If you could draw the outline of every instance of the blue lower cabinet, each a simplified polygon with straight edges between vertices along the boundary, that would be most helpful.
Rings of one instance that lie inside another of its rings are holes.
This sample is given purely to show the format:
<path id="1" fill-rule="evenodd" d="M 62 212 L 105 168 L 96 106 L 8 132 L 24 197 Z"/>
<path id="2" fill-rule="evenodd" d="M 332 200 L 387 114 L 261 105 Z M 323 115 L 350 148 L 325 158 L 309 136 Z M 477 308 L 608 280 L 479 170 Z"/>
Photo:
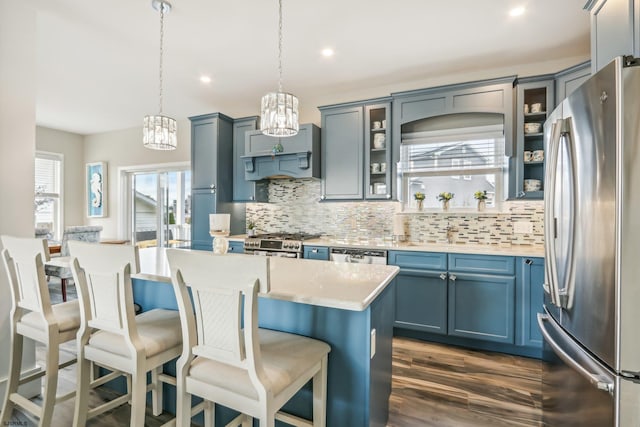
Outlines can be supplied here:
<path id="1" fill-rule="evenodd" d="M 191 202 L 192 206 L 192 220 L 191 225 L 192 249 L 205 250 L 212 250 L 212 245 L 213 239 L 210 234 L 209 221 L 209 214 L 216 212 L 216 194 L 207 188 L 206 190 L 192 190 Z"/>
<path id="2" fill-rule="evenodd" d="M 448 318 L 448 334 L 455 336 L 509 344 L 514 344 L 515 316 L 515 276 L 506 276 L 449 272 Z"/>
<path id="3" fill-rule="evenodd" d="M 236 254 L 240 254 L 244 253 L 244 242 L 238 241 L 229 241 L 229 244 L 227 253 Z"/>
<path id="4" fill-rule="evenodd" d="M 329 260 L 329 248 L 321 246 L 306 246 L 305 244 L 304 248 L 303 259 L 311 259 L 327 261 Z"/>
<path id="5" fill-rule="evenodd" d="M 446 272 L 428 271 L 413 269 L 402 269 L 395 279 L 396 300 L 394 325 L 398 327 L 440 334 L 447 334 L 447 277 Z"/>
<path id="6" fill-rule="evenodd" d="M 542 337 L 537 320 L 537 314 L 543 312 L 543 304 L 544 262 L 544 258 L 529 258 L 523 257 L 518 259 L 518 266 L 519 270 L 517 292 L 517 321 L 516 344 L 529 347 L 542 348 Z"/>

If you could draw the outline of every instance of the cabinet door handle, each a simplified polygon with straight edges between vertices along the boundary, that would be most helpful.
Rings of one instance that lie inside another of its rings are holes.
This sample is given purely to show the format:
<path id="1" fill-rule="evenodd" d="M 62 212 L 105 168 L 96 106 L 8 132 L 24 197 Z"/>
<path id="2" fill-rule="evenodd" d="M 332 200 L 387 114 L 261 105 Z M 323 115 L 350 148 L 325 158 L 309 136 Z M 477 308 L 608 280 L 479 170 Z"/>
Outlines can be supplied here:
<path id="1" fill-rule="evenodd" d="M 250 200 L 253 200 L 251 201 L 255 200 L 255 197 L 254 196 L 250 196 Z"/>
<path id="2" fill-rule="evenodd" d="M 534 262 L 530 259 L 526 259 L 525 262 L 527 265 L 532 265 L 533 263 Z"/>
<path id="3" fill-rule="evenodd" d="M 447 275 L 446 273 L 441 273 L 439 276 L 442 280 L 446 280 L 447 279 Z"/>
<path id="4" fill-rule="evenodd" d="M 391 194 L 387 194 L 386 197 L 387 199 L 391 199 L 392 195 L 391 197 Z"/>
<path id="5" fill-rule="evenodd" d="M 312 249 L 311 248 L 311 253 L 318 253 L 318 249 L 316 248 Z"/>
<path id="6" fill-rule="evenodd" d="M 450 280 L 455 281 L 457 277 L 453 274 L 450 274 L 449 277 Z"/>
<path id="7" fill-rule="evenodd" d="M 325 200 L 326 198 L 326 196 L 325 195 L 321 195 L 320 200 Z"/>
<path id="8" fill-rule="evenodd" d="M 215 184 L 211 184 L 210 187 L 210 191 L 212 194 L 216 192 L 216 186 Z"/>

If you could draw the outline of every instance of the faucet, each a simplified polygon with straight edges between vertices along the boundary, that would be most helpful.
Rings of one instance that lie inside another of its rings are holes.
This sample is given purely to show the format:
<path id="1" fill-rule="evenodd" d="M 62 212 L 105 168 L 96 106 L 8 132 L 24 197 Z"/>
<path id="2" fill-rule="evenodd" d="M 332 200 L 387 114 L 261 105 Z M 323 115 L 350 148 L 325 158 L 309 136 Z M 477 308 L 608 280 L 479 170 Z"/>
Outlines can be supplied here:
<path id="1" fill-rule="evenodd" d="M 448 244 L 452 244 L 453 243 L 454 233 L 458 231 L 458 229 L 452 226 L 448 223 L 447 222 L 446 232 L 447 242 Z"/>

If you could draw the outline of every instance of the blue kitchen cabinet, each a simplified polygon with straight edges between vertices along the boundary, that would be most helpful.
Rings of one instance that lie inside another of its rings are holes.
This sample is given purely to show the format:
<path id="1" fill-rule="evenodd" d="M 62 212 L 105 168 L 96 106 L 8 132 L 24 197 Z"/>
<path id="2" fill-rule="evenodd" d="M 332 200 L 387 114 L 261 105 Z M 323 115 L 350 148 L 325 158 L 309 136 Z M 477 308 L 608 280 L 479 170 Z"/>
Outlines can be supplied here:
<path id="1" fill-rule="evenodd" d="M 440 334 L 447 334 L 447 276 L 445 272 L 411 269 L 402 269 L 395 279 L 396 298 L 395 327 L 405 328 Z"/>
<path id="2" fill-rule="evenodd" d="M 192 190 L 191 199 L 192 218 L 191 225 L 192 240 L 191 247 L 193 249 L 211 251 L 213 239 L 209 233 L 209 213 L 216 213 L 216 195 L 214 191 L 210 189 L 205 189 L 201 190 Z"/>
<path id="3" fill-rule="evenodd" d="M 363 110 L 362 105 L 352 105 L 350 106 L 321 108 L 321 173 L 322 179 L 321 200 L 340 200 L 363 199 L 364 136 L 363 131 L 364 127 Z"/>
<path id="4" fill-rule="evenodd" d="M 537 314 L 543 312 L 544 258 L 522 257 L 518 259 L 518 280 L 516 292 L 517 303 L 516 342 L 517 345 L 537 348 L 542 348 L 542 337 L 537 320 Z"/>
<path id="5" fill-rule="evenodd" d="M 556 97 L 555 104 L 558 105 L 578 87 L 591 76 L 591 61 L 587 61 L 582 63 L 561 71 L 555 74 L 555 91 Z"/>
<path id="6" fill-rule="evenodd" d="M 320 107 L 322 127 L 321 145 L 322 187 L 321 200 L 360 200 L 365 199 L 388 200 L 393 198 L 394 192 L 392 177 L 396 170 L 390 159 L 393 148 L 391 138 L 391 97 Z M 384 163 L 385 171 L 381 170 Z"/>
<path id="7" fill-rule="evenodd" d="M 400 271 L 394 280 L 396 296 L 394 327 L 447 335 L 447 255 L 442 253 L 436 253 L 405 251 L 388 251 L 388 264 L 399 266 Z"/>
<path id="8" fill-rule="evenodd" d="M 191 125 L 192 206 L 191 221 L 191 228 L 192 248 L 197 249 L 212 250 L 212 238 L 209 234 L 209 214 L 216 213 L 229 213 L 231 217 L 231 234 L 245 233 L 245 212 L 244 205 L 232 203 L 233 197 L 233 119 L 219 113 L 190 117 Z"/>
<path id="9" fill-rule="evenodd" d="M 449 276 L 448 309 L 448 334 L 454 336 L 484 340 L 510 344 L 514 344 L 515 326 L 515 276 L 501 276 L 484 274 L 458 273 L 450 271 Z"/>
<path id="10" fill-rule="evenodd" d="M 229 240 L 228 253 L 235 254 L 243 254 L 244 252 L 244 242 L 240 241 L 230 241 Z"/>
<path id="11" fill-rule="evenodd" d="M 525 151 L 532 155 L 535 151 L 544 150 L 543 124 L 555 106 L 554 88 L 555 84 L 553 74 L 522 79 L 518 79 L 516 106 L 516 153 L 510 160 L 510 170 L 509 199 L 543 199 L 545 184 L 544 180 L 545 176 L 544 159 L 534 159 L 525 156 Z M 525 185 L 525 180 L 536 180 L 540 182 L 540 189 Z M 529 132 L 527 126 L 534 126 L 539 123 L 540 130 L 535 132 Z M 533 104 L 540 104 L 540 110 L 533 110 Z"/>
<path id="12" fill-rule="evenodd" d="M 310 246 L 304 245 L 304 249 L 303 258 L 306 259 L 311 259 L 327 261 L 329 260 L 329 248 L 322 246 Z"/>
<path id="13" fill-rule="evenodd" d="M 255 116 L 234 120 L 233 127 L 233 202 L 268 202 L 268 180 L 262 180 L 254 181 L 245 179 L 245 169 L 244 162 L 242 158 L 245 154 L 245 139 L 247 132 L 255 131 L 258 127 L 259 117 Z"/>

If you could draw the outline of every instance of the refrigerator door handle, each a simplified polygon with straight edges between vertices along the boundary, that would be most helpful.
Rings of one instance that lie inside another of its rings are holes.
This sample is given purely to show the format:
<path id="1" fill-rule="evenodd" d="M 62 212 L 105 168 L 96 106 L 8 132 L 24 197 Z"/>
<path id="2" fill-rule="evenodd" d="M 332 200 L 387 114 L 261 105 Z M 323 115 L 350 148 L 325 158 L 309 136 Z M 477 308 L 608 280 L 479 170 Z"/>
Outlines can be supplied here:
<path id="1" fill-rule="evenodd" d="M 552 126 L 548 150 L 548 162 L 545 173 L 545 182 L 546 184 L 544 202 L 544 222 L 546 226 L 544 227 L 545 249 L 545 276 L 547 283 L 544 284 L 545 291 L 548 287 L 551 299 L 551 303 L 556 306 L 560 307 L 560 296 L 557 285 L 558 279 L 557 272 L 555 243 L 556 233 L 555 226 L 549 226 L 556 222 L 554 205 L 556 186 L 555 182 L 556 178 L 559 146 L 562 135 L 563 119 L 558 119 Z"/>
<path id="2" fill-rule="evenodd" d="M 574 369 L 584 377 L 599 390 L 605 391 L 612 395 L 613 395 L 615 387 L 615 383 L 609 380 L 606 376 L 590 372 L 579 363 L 569 356 L 555 340 L 551 336 L 547 330 L 547 326 L 550 320 L 550 316 L 546 314 L 537 313 L 538 323 L 544 339 L 558 356 L 568 365 Z"/>

